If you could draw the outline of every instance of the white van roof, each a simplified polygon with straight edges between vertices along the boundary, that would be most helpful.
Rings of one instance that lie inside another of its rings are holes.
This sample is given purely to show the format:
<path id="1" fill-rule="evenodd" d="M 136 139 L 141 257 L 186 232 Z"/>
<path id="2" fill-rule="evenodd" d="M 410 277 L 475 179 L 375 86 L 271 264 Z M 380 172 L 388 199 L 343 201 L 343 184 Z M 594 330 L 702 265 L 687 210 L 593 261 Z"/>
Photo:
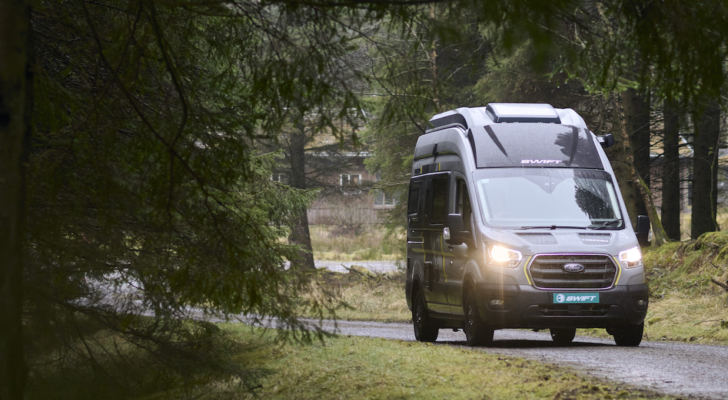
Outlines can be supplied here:
<path id="1" fill-rule="evenodd" d="M 586 125 L 583 119 L 572 109 L 557 109 L 549 104 L 529 103 L 489 103 L 486 107 L 468 108 L 460 108 L 435 115 L 431 118 L 430 122 L 434 127 L 426 132 L 443 129 L 455 125 L 460 125 L 466 130 L 474 126 L 484 126 L 503 123 L 549 123 L 573 126 L 586 129 Z"/>

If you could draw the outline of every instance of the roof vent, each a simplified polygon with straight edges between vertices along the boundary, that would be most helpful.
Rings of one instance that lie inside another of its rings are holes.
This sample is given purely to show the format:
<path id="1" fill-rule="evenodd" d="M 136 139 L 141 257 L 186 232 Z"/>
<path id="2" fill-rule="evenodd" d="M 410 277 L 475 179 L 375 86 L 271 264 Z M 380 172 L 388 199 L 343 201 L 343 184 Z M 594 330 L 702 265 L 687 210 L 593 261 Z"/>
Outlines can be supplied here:
<path id="1" fill-rule="evenodd" d="M 515 122 L 528 123 L 553 123 L 560 124 L 561 121 L 556 111 L 551 105 L 547 104 L 519 103 L 490 103 L 486 108 L 486 112 L 491 119 L 497 123 L 511 123 Z"/>

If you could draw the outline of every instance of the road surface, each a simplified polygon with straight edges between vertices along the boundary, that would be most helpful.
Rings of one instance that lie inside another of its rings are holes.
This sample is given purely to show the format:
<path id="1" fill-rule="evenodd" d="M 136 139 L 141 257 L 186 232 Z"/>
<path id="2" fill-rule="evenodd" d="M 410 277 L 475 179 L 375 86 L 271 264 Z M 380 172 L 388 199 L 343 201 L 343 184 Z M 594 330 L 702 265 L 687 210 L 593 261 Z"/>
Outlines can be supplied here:
<path id="1" fill-rule="evenodd" d="M 325 268 L 337 272 L 348 272 L 347 268 L 354 266 L 363 266 L 372 272 L 379 273 L 393 272 L 399 269 L 404 269 L 404 261 L 382 261 L 376 260 L 354 261 L 338 261 L 320 260 L 316 259 L 314 261 L 316 268 Z M 286 266 L 288 266 L 290 262 L 285 262 Z"/>

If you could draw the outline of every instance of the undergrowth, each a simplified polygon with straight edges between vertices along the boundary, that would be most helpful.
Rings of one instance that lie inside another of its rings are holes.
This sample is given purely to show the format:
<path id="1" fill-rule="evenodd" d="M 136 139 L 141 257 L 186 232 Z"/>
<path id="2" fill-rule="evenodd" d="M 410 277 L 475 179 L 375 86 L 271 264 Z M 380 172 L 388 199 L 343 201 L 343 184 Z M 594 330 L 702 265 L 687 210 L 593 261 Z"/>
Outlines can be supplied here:
<path id="1" fill-rule="evenodd" d="M 348 273 L 340 273 L 319 269 L 311 282 L 310 289 L 304 296 L 304 300 L 320 300 L 328 298 L 336 305 L 332 307 L 336 314 L 317 314 L 309 312 L 306 316 L 324 318 L 335 318 L 347 320 L 373 320 L 387 322 L 406 322 L 410 320 L 411 315 L 406 302 L 404 287 L 405 271 L 398 271 L 387 273 L 373 273 L 360 266 L 351 267 Z"/>
<path id="2" fill-rule="evenodd" d="M 314 225 L 310 227 L 312 245 L 315 259 L 320 260 L 354 261 L 367 260 L 401 260 L 405 258 L 406 240 L 403 232 L 388 232 L 386 228 L 377 226 L 371 226 L 362 233 L 357 235 L 338 234 L 332 226 Z"/>
<path id="3" fill-rule="evenodd" d="M 712 232 L 701 235 L 697 240 L 671 243 L 646 251 L 644 257 L 646 276 L 651 292 L 651 302 L 646 320 L 646 337 L 652 340 L 670 340 L 694 342 L 711 342 L 728 343 L 728 294 L 723 286 L 728 288 L 728 232 Z"/>
<path id="4" fill-rule="evenodd" d="M 158 347 L 140 346 L 128 338 L 112 330 L 102 328 L 78 338 L 66 337 L 64 343 L 41 353 L 28 354 L 27 361 L 29 371 L 25 395 L 25 399 L 95 399 L 191 399 L 203 396 L 215 387 L 232 383 L 242 388 L 250 388 L 264 371 L 258 365 L 241 361 L 248 359 L 247 355 L 257 349 L 240 341 L 214 324 L 206 324 L 211 330 L 209 337 L 191 344 L 210 357 L 217 357 L 218 361 L 213 368 L 200 361 L 191 350 L 179 358 L 170 353 L 169 346 L 180 343 L 182 338 L 170 332 L 170 344 L 160 342 Z M 88 323 L 78 328 L 88 330 Z"/>
<path id="5" fill-rule="evenodd" d="M 687 296 L 718 295 L 726 292 L 719 284 L 725 285 L 728 278 L 728 233 L 722 232 L 712 232 L 701 235 L 696 241 L 670 243 L 657 248 L 646 250 L 644 257 L 647 277 L 653 298 L 659 299 L 671 294 L 680 293 Z"/>

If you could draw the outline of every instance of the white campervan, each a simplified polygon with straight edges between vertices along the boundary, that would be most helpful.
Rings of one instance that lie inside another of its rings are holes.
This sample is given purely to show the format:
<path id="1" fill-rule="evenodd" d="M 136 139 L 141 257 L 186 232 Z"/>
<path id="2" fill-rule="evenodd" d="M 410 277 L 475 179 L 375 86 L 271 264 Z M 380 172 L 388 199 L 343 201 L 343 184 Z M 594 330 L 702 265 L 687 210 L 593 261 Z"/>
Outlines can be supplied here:
<path id="1" fill-rule="evenodd" d="M 407 208 L 407 264 L 406 295 L 418 341 L 435 341 L 441 328 L 464 329 L 469 345 L 489 345 L 495 329 L 508 328 L 549 329 L 554 342 L 565 344 L 572 342 L 577 328 L 605 328 L 620 346 L 637 346 L 641 341 L 648 304 L 648 294 L 640 247 L 647 239 L 650 221 L 644 216 L 639 216 L 635 235 L 610 163 L 602 148 L 615 143 L 611 135 L 598 137 L 588 130 L 582 118 L 571 109 L 556 109 L 547 104 L 501 104 L 479 108 L 462 108 L 434 116 L 430 122 L 434 127 L 419 138 L 415 151 Z"/>

